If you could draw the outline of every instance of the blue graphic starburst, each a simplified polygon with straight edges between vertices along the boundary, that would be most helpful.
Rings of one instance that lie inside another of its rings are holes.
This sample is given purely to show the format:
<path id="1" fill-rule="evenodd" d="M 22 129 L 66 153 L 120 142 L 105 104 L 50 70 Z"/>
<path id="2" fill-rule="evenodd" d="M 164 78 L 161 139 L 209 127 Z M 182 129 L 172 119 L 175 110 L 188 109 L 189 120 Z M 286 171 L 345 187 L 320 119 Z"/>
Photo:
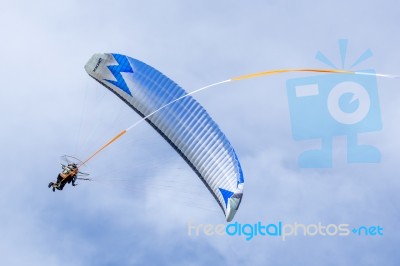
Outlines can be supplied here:
<path id="1" fill-rule="evenodd" d="M 341 59 L 341 68 L 343 69 L 345 66 L 345 61 L 347 53 L 348 41 L 347 39 L 339 39 L 339 41 L 338 41 Z M 356 66 L 363 62 L 369 58 L 374 55 L 370 49 L 367 49 L 359 57 L 354 63 L 350 65 L 349 69 L 351 69 Z M 329 60 L 322 52 L 318 51 L 315 57 L 318 60 L 326 65 L 336 69 L 338 69 L 338 67 Z"/>

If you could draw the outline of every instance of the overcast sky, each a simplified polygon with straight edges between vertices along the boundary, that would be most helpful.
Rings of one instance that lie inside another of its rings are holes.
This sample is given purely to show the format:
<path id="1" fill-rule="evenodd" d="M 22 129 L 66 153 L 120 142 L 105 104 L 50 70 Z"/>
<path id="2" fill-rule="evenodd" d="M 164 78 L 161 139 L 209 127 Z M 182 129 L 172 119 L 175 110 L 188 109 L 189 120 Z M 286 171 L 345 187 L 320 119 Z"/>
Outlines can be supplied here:
<path id="1" fill-rule="evenodd" d="M 298 164 L 298 154 L 321 144 L 319 140 L 297 141 L 292 137 L 286 83 L 288 79 L 307 77 L 315 74 L 286 74 L 225 84 L 194 96 L 208 111 L 234 146 L 242 165 L 245 178 L 245 190 L 242 203 L 234 221 L 241 223 L 262 223 L 347 224 L 355 226 L 380 226 L 384 228 L 384 236 L 314 237 L 299 236 L 283 240 L 272 237 L 257 237 L 250 241 L 238 236 L 188 236 L 188 224 L 225 224 L 225 218 L 218 205 L 198 178 L 166 142 L 148 124 L 142 124 L 92 161 L 87 168 L 94 180 L 53 193 L 47 186 L 60 172 L 60 155 L 68 154 L 84 159 L 117 133 L 140 118 L 112 94 L 88 76 L 83 67 L 92 54 L 99 52 L 123 53 L 152 65 L 189 91 L 236 76 L 271 69 L 297 67 L 327 68 L 314 57 L 319 50 L 341 68 L 338 39 L 348 39 L 345 69 L 369 48 L 374 55 L 353 69 L 372 69 L 381 73 L 400 74 L 399 4 L 395 1 L 209 1 L 103 1 L 18 1 L 3 1 L 0 15 L 1 53 L 3 62 L 0 66 L 2 85 L 0 92 L 1 129 L 0 244 L 0 265 L 330 265 L 398 265 L 400 203 L 398 175 L 399 150 L 400 80 L 378 79 L 379 102 L 383 129 L 359 136 L 360 142 L 373 145 L 382 153 L 381 163 L 348 164 L 346 160 L 346 137 L 338 137 L 333 140 L 333 167 L 326 169 L 301 169 Z"/>

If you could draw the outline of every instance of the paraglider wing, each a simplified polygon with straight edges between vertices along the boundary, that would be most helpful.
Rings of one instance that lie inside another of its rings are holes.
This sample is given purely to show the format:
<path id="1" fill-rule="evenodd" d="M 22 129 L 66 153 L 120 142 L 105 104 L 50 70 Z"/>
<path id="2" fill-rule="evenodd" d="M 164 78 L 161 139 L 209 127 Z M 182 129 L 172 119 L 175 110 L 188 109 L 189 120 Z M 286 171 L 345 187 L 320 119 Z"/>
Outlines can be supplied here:
<path id="1" fill-rule="evenodd" d="M 85 66 L 87 73 L 114 93 L 141 116 L 145 117 L 157 110 L 162 109 L 145 119 L 183 158 L 197 174 L 215 198 L 224 212 L 227 222 L 232 220 L 238 208 L 242 198 L 244 181 L 242 170 L 236 154 L 232 146 L 226 137 L 201 105 L 191 96 L 185 97 L 163 108 L 167 104 L 187 94 L 184 90 L 170 79 L 152 67 L 138 60 L 119 54 L 94 54 Z"/>

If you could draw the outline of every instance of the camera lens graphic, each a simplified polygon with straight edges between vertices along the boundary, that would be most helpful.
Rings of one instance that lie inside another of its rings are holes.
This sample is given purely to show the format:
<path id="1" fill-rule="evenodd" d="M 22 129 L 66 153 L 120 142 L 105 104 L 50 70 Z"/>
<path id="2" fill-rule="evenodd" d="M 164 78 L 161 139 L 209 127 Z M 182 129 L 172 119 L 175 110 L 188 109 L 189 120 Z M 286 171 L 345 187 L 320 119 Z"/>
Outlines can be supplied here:
<path id="1" fill-rule="evenodd" d="M 328 96 L 327 100 L 327 104 L 328 110 L 330 114 L 337 122 L 350 125 L 355 124 L 363 120 L 367 115 L 370 109 L 370 104 L 371 104 L 369 95 L 365 88 L 358 83 L 349 81 L 345 81 L 347 82 L 342 82 L 333 87 Z"/>

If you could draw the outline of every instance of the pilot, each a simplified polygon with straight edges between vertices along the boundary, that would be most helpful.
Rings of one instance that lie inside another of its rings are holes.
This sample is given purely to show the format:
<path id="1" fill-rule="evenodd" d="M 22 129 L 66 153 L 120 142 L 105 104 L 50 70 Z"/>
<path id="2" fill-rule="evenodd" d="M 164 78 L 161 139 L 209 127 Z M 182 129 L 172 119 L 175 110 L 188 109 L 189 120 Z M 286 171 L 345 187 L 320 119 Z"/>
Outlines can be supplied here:
<path id="1" fill-rule="evenodd" d="M 72 181 L 72 186 L 76 186 L 75 182 L 77 178 L 77 166 L 75 163 L 71 163 L 66 166 L 64 165 L 63 164 L 62 169 L 63 169 L 61 173 L 59 173 L 57 179 L 57 183 L 55 184 L 50 183 L 49 186 L 49 187 L 53 186 L 53 191 L 54 191 L 56 187 L 58 190 L 62 190 L 66 183 L 71 183 Z M 64 180 L 65 180 L 65 182 L 61 182 Z"/>

